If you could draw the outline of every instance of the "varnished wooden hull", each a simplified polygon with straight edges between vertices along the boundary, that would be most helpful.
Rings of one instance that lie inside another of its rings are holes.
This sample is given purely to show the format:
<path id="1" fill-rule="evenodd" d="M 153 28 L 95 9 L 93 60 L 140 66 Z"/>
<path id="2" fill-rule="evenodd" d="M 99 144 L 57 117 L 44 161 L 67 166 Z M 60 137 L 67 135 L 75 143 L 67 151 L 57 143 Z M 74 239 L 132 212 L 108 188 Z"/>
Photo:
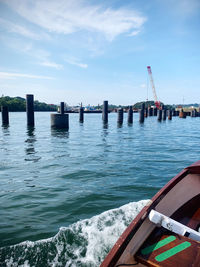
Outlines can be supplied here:
<path id="1" fill-rule="evenodd" d="M 124 266 L 127 264 L 134 264 L 137 266 L 182 266 L 180 267 L 193 266 L 195 267 L 200 266 L 200 243 L 189 238 L 172 233 L 161 228 L 159 228 L 148 219 L 149 212 L 153 209 L 195 230 L 200 226 L 200 160 L 192 165 L 186 168 L 177 175 L 164 186 L 141 211 L 131 223 L 120 237 L 101 265 L 101 267 Z M 153 247 L 154 244 L 162 244 L 171 238 L 174 240 L 158 249 L 155 249 L 145 255 L 141 254 L 144 251 L 145 247 Z M 187 244 L 189 247 L 165 259 L 168 254 L 173 254 L 176 249 L 179 250 Z M 160 258 L 164 258 L 164 260 L 159 261 Z"/>

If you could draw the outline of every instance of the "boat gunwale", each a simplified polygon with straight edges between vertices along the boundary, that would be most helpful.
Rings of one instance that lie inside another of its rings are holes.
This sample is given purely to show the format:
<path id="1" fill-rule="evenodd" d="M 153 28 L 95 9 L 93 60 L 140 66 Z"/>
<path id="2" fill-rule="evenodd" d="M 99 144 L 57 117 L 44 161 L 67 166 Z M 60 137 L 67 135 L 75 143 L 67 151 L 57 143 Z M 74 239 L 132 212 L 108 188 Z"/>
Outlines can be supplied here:
<path id="1" fill-rule="evenodd" d="M 163 187 L 152 197 L 150 205 L 147 204 L 135 218 L 125 230 L 114 245 L 100 266 L 101 267 L 105 267 L 109 266 L 110 267 L 115 265 L 126 248 L 128 244 L 141 225 L 148 215 L 149 211 L 154 208 L 167 193 L 178 183 L 185 177 L 189 174 L 200 174 L 200 160 L 185 168 L 175 176 Z"/>

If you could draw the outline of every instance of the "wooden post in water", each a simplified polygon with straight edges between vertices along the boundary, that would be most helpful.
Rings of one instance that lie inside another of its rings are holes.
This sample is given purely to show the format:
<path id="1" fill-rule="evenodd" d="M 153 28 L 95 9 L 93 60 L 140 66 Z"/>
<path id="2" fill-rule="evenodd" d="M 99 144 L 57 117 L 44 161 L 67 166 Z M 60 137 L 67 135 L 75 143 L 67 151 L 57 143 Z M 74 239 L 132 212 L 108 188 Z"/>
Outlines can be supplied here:
<path id="1" fill-rule="evenodd" d="M 26 97 L 26 105 L 27 121 L 27 125 L 30 126 L 34 126 L 34 96 L 31 94 L 27 94 Z"/>
<path id="2" fill-rule="evenodd" d="M 191 112 L 191 117 L 197 117 L 198 113 L 197 115 L 197 110 L 195 109 L 194 108 Z"/>
<path id="3" fill-rule="evenodd" d="M 158 121 L 161 121 L 162 119 L 162 110 L 160 109 L 158 109 L 157 118 Z"/>
<path id="4" fill-rule="evenodd" d="M 1 106 L 2 120 L 2 125 L 4 126 L 9 124 L 9 120 L 8 107 L 6 106 Z"/>
<path id="5" fill-rule="evenodd" d="M 174 109 L 172 109 L 172 116 L 176 116 L 176 110 Z"/>
<path id="6" fill-rule="evenodd" d="M 82 123 L 84 122 L 84 110 L 82 106 L 82 104 L 79 110 L 79 122 Z"/>
<path id="7" fill-rule="evenodd" d="M 123 124 L 123 108 L 119 108 L 118 111 L 118 116 L 117 123 L 119 124 Z"/>
<path id="8" fill-rule="evenodd" d="M 186 118 L 186 114 L 183 110 L 182 108 L 181 111 L 179 113 L 179 118 Z"/>
<path id="9" fill-rule="evenodd" d="M 198 108 L 197 113 L 197 117 L 200 117 L 200 108 Z"/>
<path id="10" fill-rule="evenodd" d="M 157 116 L 157 107 L 154 107 L 153 110 L 153 116 Z"/>
<path id="11" fill-rule="evenodd" d="M 148 116 L 148 108 L 144 108 L 144 117 L 147 118 Z"/>
<path id="12" fill-rule="evenodd" d="M 104 101 L 103 104 L 102 118 L 104 123 L 107 123 L 108 121 L 108 101 Z"/>
<path id="13" fill-rule="evenodd" d="M 144 104 L 145 103 L 143 103 L 139 112 L 139 121 L 140 123 L 144 123 L 144 106 L 145 108 Z"/>
<path id="14" fill-rule="evenodd" d="M 60 105 L 60 115 L 59 113 L 55 113 L 51 114 L 51 127 L 53 128 L 60 129 L 64 129 L 68 130 L 69 128 L 69 115 L 64 113 L 64 102 L 61 102 Z"/>
<path id="15" fill-rule="evenodd" d="M 148 107 L 148 116 L 153 116 L 153 109 L 150 107 Z"/>
<path id="16" fill-rule="evenodd" d="M 166 111 L 165 107 L 162 111 L 162 119 L 165 120 L 166 120 Z"/>
<path id="17" fill-rule="evenodd" d="M 69 128 L 69 115 L 67 114 L 58 114 L 52 113 L 51 116 L 51 127 L 60 129 L 64 129 L 68 130 Z"/>
<path id="18" fill-rule="evenodd" d="M 170 110 L 172 109 L 168 110 L 168 120 L 172 120 L 172 110 Z"/>
<path id="19" fill-rule="evenodd" d="M 60 102 L 60 114 L 64 115 L 63 114 L 65 113 L 64 106 L 64 102 Z"/>
<path id="20" fill-rule="evenodd" d="M 129 106 L 128 115 L 128 123 L 131 124 L 133 123 L 133 111 L 132 106 Z"/>

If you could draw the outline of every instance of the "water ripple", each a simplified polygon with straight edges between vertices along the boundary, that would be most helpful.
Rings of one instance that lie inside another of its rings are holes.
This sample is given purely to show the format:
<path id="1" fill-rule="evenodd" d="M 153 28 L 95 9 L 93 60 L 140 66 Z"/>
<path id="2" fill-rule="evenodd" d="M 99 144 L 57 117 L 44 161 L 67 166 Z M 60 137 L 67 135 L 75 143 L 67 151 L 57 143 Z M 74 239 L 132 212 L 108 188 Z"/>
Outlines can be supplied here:
<path id="1" fill-rule="evenodd" d="M 0 196 L 1 202 L 0 213 L 1 217 L 0 240 L 0 246 L 15 244 L 27 240 L 35 241 L 42 238 L 51 237 L 57 233 L 59 227 L 63 226 L 67 227 L 73 223 L 93 216 L 104 211 L 119 207 L 127 203 L 151 198 L 165 183 L 185 167 L 198 160 L 200 152 L 199 141 L 200 118 L 188 118 L 184 120 L 173 118 L 171 122 L 158 123 L 155 117 L 145 119 L 145 123 L 141 126 L 138 122 L 138 114 L 134 114 L 134 122 L 132 126 L 126 124 L 127 114 L 125 114 L 124 123 L 120 129 L 117 125 L 116 114 L 109 114 L 109 122 L 106 126 L 102 123 L 101 114 L 86 114 L 84 124 L 78 124 L 78 114 L 70 114 L 70 127 L 69 132 L 50 129 L 50 113 L 36 113 L 36 127 L 31 129 L 26 127 L 26 113 L 10 113 L 10 127 L 0 129 L 0 183 L 1 189 Z"/>

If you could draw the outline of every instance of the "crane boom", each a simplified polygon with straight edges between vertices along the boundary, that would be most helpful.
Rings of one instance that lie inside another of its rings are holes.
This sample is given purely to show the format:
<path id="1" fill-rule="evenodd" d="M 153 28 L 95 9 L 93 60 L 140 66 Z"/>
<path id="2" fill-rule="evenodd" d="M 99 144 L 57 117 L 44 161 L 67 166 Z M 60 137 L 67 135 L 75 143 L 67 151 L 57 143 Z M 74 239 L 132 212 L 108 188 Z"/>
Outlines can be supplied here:
<path id="1" fill-rule="evenodd" d="M 159 109 L 161 108 L 160 101 L 159 102 L 157 96 L 154 83 L 152 74 L 151 67 L 149 66 L 147 66 L 147 68 L 150 79 L 153 93 L 156 107 Z"/>

